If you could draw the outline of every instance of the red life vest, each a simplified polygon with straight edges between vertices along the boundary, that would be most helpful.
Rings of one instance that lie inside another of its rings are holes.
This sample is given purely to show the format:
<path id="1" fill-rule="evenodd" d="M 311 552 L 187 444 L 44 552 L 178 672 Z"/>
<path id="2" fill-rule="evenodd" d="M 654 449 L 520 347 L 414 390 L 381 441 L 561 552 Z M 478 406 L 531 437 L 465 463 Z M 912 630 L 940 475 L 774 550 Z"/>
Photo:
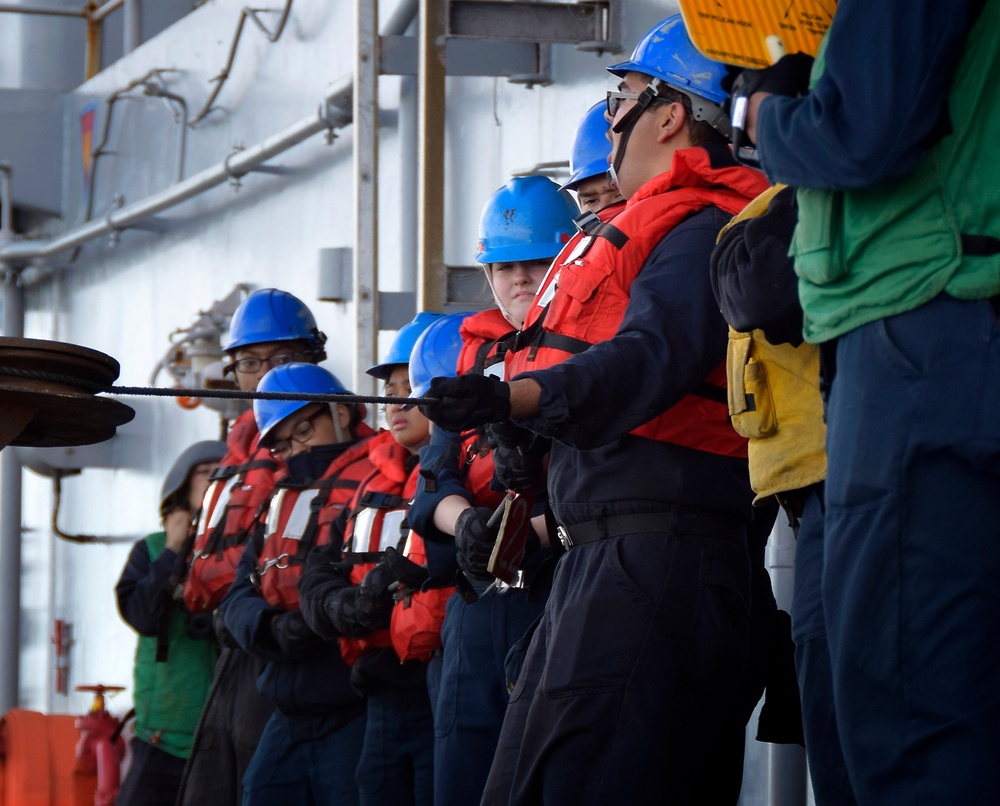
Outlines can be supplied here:
<path id="1" fill-rule="evenodd" d="M 320 479 L 305 481 L 284 477 L 275 484 L 257 564 L 260 594 L 270 605 L 290 610 L 299 610 L 298 583 L 308 554 L 312 549 L 330 543 L 332 523 L 354 497 L 362 481 L 371 473 L 373 466 L 369 458 L 373 432 L 366 424 L 362 423 L 354 428 L 354 435 L 363 438 L 335 458 Z"/>
<path id="2" fill-rule="evenodd" d="M 455 591 L 454 585 L 417 591 L 405 591 L 401 599 L 393 608 L 389 630 L 393 648 L 401 661 L 416 660 L 428 663 L 435 651 L 442 646 L 441 633 L 447 601 Z M 426 552 L 423 540 L 411 530 L 403 552 L 411 561 L 423 565 L 427 562 Z"/>
<path id="3" fill-rule="evenodd" d="M 203 502 L 194 540 L 192 559 L 184 585 L 184 603 L 191 612 L 211 611 L 217 608 L 232 582 L 247 539 L 256 527 L 266 501 L 273 487 L 279 464 L 266 449 L 258 447 L 259 433 L 251 411 L 246 411 L 235 421 L 227 437 L 228 452 L 212 475 Z"/>
<path id="4" fill-rule="evenodd" d="M 472 372 L 483 375 L 487 369 L 503 361 L 505 351 L 503 347 L 504 340 L 515 335 L 515 331 L 498 308 L 492 308 L 467 317 L 460 326 L 460 333 L 463 343 L 457 362 L 457 374 Z"/>
<path id="5" fill-rule="evenodd" d="M 707 150 L 695 147 L 676 152 L 671 170 L 645 183 L 618 213 L 571 241 L 555 260 L 527 314 L 525 327 L 506 357 L 506 374 L 509 379 L 522 372 L 546 368 L 615 335 L 624 317 L 631 286 L 651 252 L 669 231 L 695 212 L 712 205 L 734 215 L 769 185 L 758 171 L 735 165 L 712 167 Z M 636 435 L 725 456 L 747 457 L 747 441 L 736 433 L 729 422 L 724 360 L 697 389 L 656 417 L 630 432 Z"/>
<path id="6" fill-rule="evenodd" d="M 341 559 L 352 564 L 349 581 L 356 586 L 377 563 L 385 547 L 391 545 L 402 552 L 403 546 L 405 516 L 409 501 L 416 489 L 416 467 L 408 475 L 405 463 L 410 453 L 395 441 L 390 431 L 385 431 L 375 436 L 369 456 L 375 469 L 363 480 L 351 504 L 347 530 Z M 389 629 L 377 630 L 363 638 L 339 637 L 341 651 L 347 665 L 353 665 L 364 652 L 372 648 L 390 646 Z"/>

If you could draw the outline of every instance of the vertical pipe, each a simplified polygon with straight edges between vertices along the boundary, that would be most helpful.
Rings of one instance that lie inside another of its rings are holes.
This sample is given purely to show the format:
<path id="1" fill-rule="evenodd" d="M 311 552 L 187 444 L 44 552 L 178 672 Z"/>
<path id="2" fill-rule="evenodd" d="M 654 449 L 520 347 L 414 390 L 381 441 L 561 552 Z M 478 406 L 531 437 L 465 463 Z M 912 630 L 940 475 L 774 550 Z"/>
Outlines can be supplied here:
<path id="1" fill-rule="evenodd" d="M 0 715 L 18 704 L 19 676 L 21 561 L 22 469 L 14 451 L 0 451 L 0 646 L 6 648 L 0 654 Z M 21 338 L 24 334 L 23 287 L 18 273 L 0 264 L 3 275 L 3 336 Z M 1 164 L 0 173 L 0 249 L 14 240 L 10 165 Z"/>
<path id="2" fill-rule="evenodd" d="M 92 78 L 101 70 L 101 37 L 102 23 L 93 16 L 97 8 L 97 0 L 88 0 L 86 8 L 87 15 L 86 28 L 85 75 L 85 80 Z"/>
<path id="3" fill-rule="evenodd" d="M 0 715 L 18 705 L 19 675 L 21 564 L 22 470 L 15 451 L 0 451 L 0 645 L 5 649 L 0 655 Z M 15 272 L 7 271 L 3 283 L 3 335 L 13 337 L 23 337 L 23 290 L 19 277 Z"/>
<path id="4" fill-rule="evenodd" d="M 373 379 L 364 374 L 364 369 L 377 363 L 378 314 L 377 310 L 378 266 L 378 115 L 377 3 L 367 0 L 357 0 L 355 4 L 356 14 L 356 52 L 353 103 L 354 136 L 353 141 L 355 212 L 355 245 L 353 263 L 354 284 L 355 342 L 354 388 L 374 390 Z"/>
<path id="5" fill-rule="evenodd" d="M 770 806 L 806 806 L 808 786 L 805 751 L 801 746 L 770 744 L 769 751 Z M 770 536 L 767 549 L 767 564 L 777 605 L 782 610 L 791 611 L 794 576 L 795 538 L 791 528 L 780 513 Z"/>
<path id="6" fill-rule="evenodd" d="M 445 302 L 444 232 L 445 96 L 445 52 L 447 0 L 420 0 L 418 75 L 418 153 L 420 157 L 418 172 L 418 263 L 417 310 L 441 311 Z"/>
<path id="7" fill-rule="evenodd" d="M 138 48 L 142 41 L 141 30 L 141 0 L 125 0 L 124 7 L 124 31 L 123 54 L 127 54 Z"/>
<path id="8" fill-rule="evenodd" d="M 400 83 L 399 119 L 398 131 L 400 147 L 400 215 L 401 219 L 400 242 L 404 245 L 400 255 L 402 283 L 401 291 L 411 291 L 415 290 L 418 267 L 417 252 L 413 247 L 418 241 L 418 168 L 420 153 L 418 149 L 417 98 L 417 79 L 413 76 L 401 76 Z"/>

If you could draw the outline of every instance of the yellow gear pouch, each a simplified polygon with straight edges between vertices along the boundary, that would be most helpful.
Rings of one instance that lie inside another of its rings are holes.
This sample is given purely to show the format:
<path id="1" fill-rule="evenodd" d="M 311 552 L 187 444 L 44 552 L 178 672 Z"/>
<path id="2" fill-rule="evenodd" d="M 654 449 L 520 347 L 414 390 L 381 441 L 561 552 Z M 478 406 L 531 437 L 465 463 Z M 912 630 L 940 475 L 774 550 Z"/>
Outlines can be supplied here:
<path id="1" fill-rule="evenodd" d="M 752 355 L 753 338 L 751 334 L 738 332 L 730 328 L 727 362 L 729 409 L 732 425 L 739 434 L 749 439 L 762 438 L 773 434 L 777 428 L 773 402 L 764 364 Z"/>

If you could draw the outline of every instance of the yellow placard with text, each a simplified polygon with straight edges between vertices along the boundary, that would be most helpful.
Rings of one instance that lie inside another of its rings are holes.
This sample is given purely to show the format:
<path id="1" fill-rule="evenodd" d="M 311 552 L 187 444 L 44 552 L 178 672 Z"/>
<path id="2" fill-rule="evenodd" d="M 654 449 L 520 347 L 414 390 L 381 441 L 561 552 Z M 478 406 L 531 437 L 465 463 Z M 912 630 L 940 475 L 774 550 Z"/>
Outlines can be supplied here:
<path id="1" fill-rule="evenodd" d="M 679 0 L 680 9 L 689 35 L 696 48 L 710 59 L 744 67 L 759 68 L 772 64 L 786 53 L 804 52 L 813 55 L 817 53 L 821 39 L 832 21 L 837 0 Z"/>

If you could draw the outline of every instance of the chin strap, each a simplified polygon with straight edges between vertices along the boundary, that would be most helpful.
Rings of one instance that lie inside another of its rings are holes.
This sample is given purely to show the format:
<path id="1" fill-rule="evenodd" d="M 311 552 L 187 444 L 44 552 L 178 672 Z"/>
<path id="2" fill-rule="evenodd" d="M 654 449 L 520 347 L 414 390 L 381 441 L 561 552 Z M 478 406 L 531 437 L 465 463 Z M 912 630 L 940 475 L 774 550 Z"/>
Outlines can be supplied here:
<path id="1" fill-rule="evenodd" d="M 654 76 L 650 82 L 639 96 L 634 107 L 616 124 L 612 125 L 612 131 L 621 136 L 615 159 L 608 170 L 609 181 L 616 187 L 620 187 L 617 179 L 629 138 L 639 118 L 652 102 L 657 100 L 659 87 L 663 82 Z"/>

